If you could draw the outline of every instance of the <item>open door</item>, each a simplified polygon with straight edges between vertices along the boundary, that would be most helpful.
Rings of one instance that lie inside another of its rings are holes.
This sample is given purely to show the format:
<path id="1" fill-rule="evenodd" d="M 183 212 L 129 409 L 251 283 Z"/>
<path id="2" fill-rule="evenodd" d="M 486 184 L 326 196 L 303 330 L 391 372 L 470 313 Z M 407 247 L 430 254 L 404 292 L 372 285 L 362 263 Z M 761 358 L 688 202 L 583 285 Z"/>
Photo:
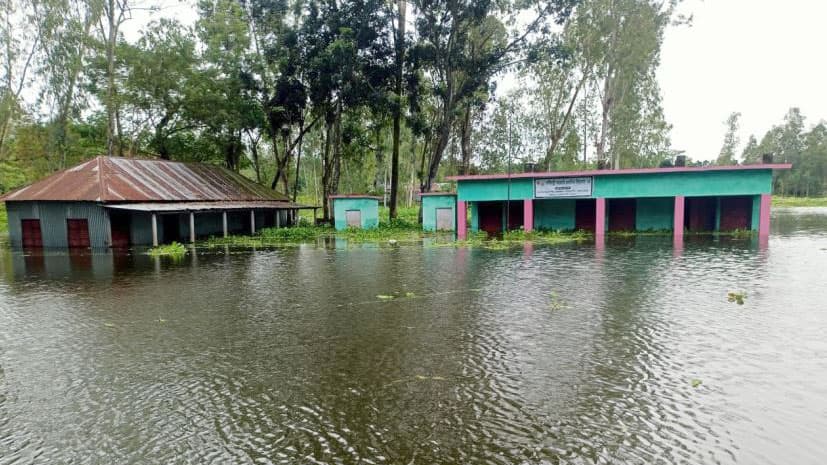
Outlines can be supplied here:
<path id="1" fill-rule="evenodd" d="M 596 203 L 594 199 L 577 199 L 575 205 L 575 229 L 590 232 L 594 232 L 595 228 L 596 212 Z"/>
<path id="2" fill-rule="evenodd" d="M 111 248 L 128 248 L 130 245 L 130 228 L 131 218 L 130 214 L 123 212 L 110 211 L 109 216 L 110 220 L 111 242 Z"/>
<path id="3" fill-rule="evenodd" d="M 501 202 L 480 202 L 478 205 L 478 212 L 479 230 L 484 231 L 490 235 L 496 235 L 501 233 L 503 228 L 503 212 L 502 208 L 503 206 Z"/>

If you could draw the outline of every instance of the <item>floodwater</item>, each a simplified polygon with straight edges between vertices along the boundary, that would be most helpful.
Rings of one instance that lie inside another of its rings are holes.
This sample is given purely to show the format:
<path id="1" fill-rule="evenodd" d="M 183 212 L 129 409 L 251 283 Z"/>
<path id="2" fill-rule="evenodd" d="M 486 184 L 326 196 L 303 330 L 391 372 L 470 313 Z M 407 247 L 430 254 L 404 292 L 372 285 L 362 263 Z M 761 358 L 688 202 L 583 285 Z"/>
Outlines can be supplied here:
<path id="1" fill-rule="evenodd" d="M 775 210 L 773 234 L 765 247 L 753 240 L 690 239 L 677 251 L 668 238 L 613 239 L 601 250 L 590 244 L 496 250 L 335 244 L 259 250 L 202 250 L 178 263 L 136 255 L 71 256 L 56 251 L 33 257 L 5 249 L 0 253 L 0 464 L 224 464 L 311 463 L 376 464 L 555 463 L 824 464 L 827 452 L 827 209 Z M 743 306 L 727 301 L 727 292 L 746 292 Z"/>

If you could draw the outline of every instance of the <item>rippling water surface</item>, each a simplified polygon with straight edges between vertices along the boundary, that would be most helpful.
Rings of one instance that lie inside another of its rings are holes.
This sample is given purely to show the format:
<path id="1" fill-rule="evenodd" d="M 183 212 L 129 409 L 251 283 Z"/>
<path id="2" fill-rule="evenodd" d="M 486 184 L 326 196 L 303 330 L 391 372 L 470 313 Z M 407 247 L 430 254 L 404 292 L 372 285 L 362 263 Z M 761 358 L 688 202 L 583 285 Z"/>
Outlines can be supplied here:
<path id="1" fill-rule="evenodd" d="M 53 251 L 39 258 L 4 249 L 0 254 L 0 464 L 321 463 L 457 464 L 462 463 L 661 463 L 824 464 L 827 452 L 827 208 L 775 211 L 773 235 L 765 248 L 751 240 L 688 240 L 682 251 L 663 238 L 612 239 L 601 251 L 590 244 L 497 251 L 408 246 L 307 246 L 253 251 L 203 250 L 179 263 L 157 262 L 145 256 L 72 256 Z M 745 305 L 726 302 L 729 291 L 746 291 Z"/>

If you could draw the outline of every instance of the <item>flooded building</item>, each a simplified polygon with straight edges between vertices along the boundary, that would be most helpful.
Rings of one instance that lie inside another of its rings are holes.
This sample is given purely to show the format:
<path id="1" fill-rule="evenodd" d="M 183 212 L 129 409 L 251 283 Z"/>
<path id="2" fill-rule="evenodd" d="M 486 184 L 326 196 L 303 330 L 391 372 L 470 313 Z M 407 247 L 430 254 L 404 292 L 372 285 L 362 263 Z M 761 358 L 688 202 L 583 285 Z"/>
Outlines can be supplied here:
<path id="1" fill-rule="evenodd" d="M 752 230 L 763 236 L 768 235 L 773 170 L 790 169 L 789 164 L 762 164 L 754 165 L 634 169 L 457 176 L 449 178 L 457 182 L 457 237 L 464 240 L 468 229 L 496 234 L 506 230 L 583 230 L 592 232 L 600 239 L 608 231 L 672 231 L 675 237 L 682 237 L 685 231 L 698 232 Z"/>
<path id="2" fill-rule="evenodd" d="M 420 193 L 422 216 L 423 231 L 456 231 L 456 194 L 452 193 L 433 192 L 433 193 Z"/>
<path id="3" fill-rule="evenodd" d="M 283 195 L 259 185 L 236 173 L 216 165 L 133 158 L 97 157 L 0 197 L 7 207 L 10 243 L 17 247 L 125 247 L 133 245 L 151 245 L 233 234 L 254 234 L 259 228 L 288 226 L 298 209 L 313 208 L 292 203 Z"/>
<path id="4" fill-rule="evenodd" d="M 383 198 L 375 196 L 356 194 L 351 194 L 347 195 L 332 195 L 329 197 L 333 207 L 334 225 L 336 230 L 344 230 L 349 228 L 364 229 L 373 229 L 378 227 L 379 221 L 379 202 Z"/>

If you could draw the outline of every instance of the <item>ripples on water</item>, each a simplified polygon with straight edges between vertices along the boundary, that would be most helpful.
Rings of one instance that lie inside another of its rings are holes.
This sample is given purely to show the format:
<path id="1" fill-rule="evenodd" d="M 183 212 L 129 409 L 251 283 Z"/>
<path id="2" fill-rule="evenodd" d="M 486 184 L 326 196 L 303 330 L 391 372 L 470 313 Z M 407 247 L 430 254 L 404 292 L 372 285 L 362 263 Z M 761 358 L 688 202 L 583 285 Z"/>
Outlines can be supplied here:
<path id="1" fill-rule="evenodd" d="M 591 245 L 529 248 L 507 251 L 407 247 L 293 248 L 255 251 L 202 251 L 178 264 L 154 262 L 146 256 L 27 256 L 5 250 L 0 258 L 0 464 L 57 463 L 417 463 L 731 463 L 822 464 L 827 454 L 827 323 L 824 272 L 827 261 L 827 210 L 809 209 L 776 213 L 774 235 L 766 250 L 748 241 L 689 241 L 680 253 L 665 239 L 612 240 L 603 251 Z M 726 293 L 744 290 L 748 295 L 744 306 L 726 302 Z M 376 297 L 387 293 L 401 296 L 387 302 Z"/>

